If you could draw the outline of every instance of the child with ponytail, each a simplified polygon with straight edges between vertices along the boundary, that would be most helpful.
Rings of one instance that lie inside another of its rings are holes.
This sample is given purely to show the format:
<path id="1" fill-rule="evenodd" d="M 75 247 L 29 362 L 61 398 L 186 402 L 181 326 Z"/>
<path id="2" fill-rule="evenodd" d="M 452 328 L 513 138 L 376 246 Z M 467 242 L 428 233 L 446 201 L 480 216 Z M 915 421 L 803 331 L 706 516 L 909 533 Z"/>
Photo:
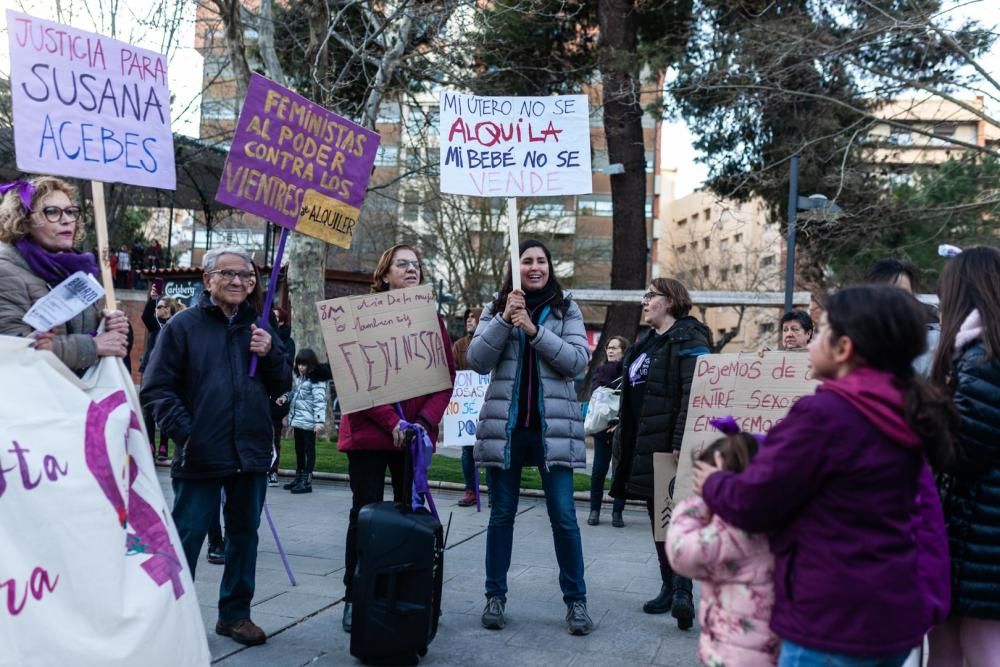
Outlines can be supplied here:
<path id="1" fill-rule="evenodd" d="M 808 348 L 814 375 L 823 381 L 815 395 L 801 398 L 768 434 L 755 459 L 739 474 L 702 461 L 695 464 L 694 487 L 710 510 L 731 525 L 750 532 L 768 534 L 775 559 L 775 598 L 770 627 L 782 641 L 779 667 L 822 665 L 899 667 L 930 629 L 947 617 L 950 595 L 948 549 L 943 516 L 931 468 L 949 463 L 956 415 L 946 397 L 914 375 L 911 364 L 926 348 L 925 316 L 918 302 L 902 290 L 887 286 L 863 286 L 840 290 L 829 297 L 820 326 Z"/>
<path id="2" fill-rule="evenodd" d="M 765 535 L 748 533 L 732 526 L 708 508 L 700 496 L 692 495 L 679 503 L 672 513 L 665 546 L 674 573 L 700 581 L 702 585 L 698 617 L 702 629 L 699 641 L 699 659 L 704 666 L 729 665 L 743 667 L 771 667 L 777 663 L 780 640 L 768 629 L 774 598 L 773 568 L 775 563 Z M 745 469 L 758 450 L 758 441 L 753 435 L 741 431 L 734 418 L 710 420 L 711 426 L 726 434 L 699 453 L 698 460 L 715 465 L 721 469 L 736 473 Z"/>

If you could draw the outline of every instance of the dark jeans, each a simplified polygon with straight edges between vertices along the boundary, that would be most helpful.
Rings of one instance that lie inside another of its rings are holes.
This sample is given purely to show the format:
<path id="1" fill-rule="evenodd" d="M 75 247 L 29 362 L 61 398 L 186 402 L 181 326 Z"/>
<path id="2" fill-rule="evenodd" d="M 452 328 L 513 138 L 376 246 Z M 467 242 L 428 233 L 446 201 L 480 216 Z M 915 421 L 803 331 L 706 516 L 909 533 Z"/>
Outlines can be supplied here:
<path id="1" fill-rule="evenodd" d="M 224 569 L 220 586 L 219 606 L 219 621 L 230 622 L 250 618 L 250 606 L 254 594 L 259 524 L 267 487 L 265 473 L 250 473 L 215 479 L 173 479 L 174 503 L 172 513 L 192 576 L 194 576 L 199 555 L 213 516 L 218 516 L 220 489 L 225 491 L 224 513 L 227 532 Z"/>
<path id="2" fill-rule="evenodd" d="M 604 486 L 612 459 L 612 447 L 610 435 L 607 431 L 593 435 L 594 447 L 594 456 L 591 479 L 590 502 L 590 510 L 595 511 L 600 511 L 604 494 Z M 615 498 L 613 504 L 612 510 L 619 513 L 625 509 L 625 498 Z"/>
<path id="3" fill-rule="evenodd" d="M 297 428 L 293 428 L 296 457 L 296 470 L 312 474 L 314 469 L 316 454 L 316 434 L 314 431 Z"/>
<path id="4" fill-rule="evenodd" d="M 804 647 L 787 640 L 782 642 L 778 667 L 902 667 L 909 655 L 910 651 L 906 651 L 893 655 L 877 657 L 865 657 L 835 652 L 815 650 Z"/>
<path id="5" fill-rule="evenodd" d="M 217 504 L 216 511 L 212 512 L 211 520 L 209 526 L 207 535 L 209 548 L 216 547 L 220 550 L 224 549 L 225 541 L 221 520 L 222 506 L 225 497 L 220 488 L 220 492 Z"/>
<path id="6" fill-rule="evenodd" d="M 514 521 L 517 511 L 522 469 L 525 465 L 539 467 L 559 570 L 559 581 L 565 603 L 586 599 L 581 537 L 576 518 L 573 494 L 573 469 L 563 466 L 551 466 L 547 472 L 544 465 L 543 444 L 538 432 L 513 431 L 510 447 L 510 467 L 506 470 L 490 466 L 489 471 L 492 505 L 487 532 L 486 559 L 486 595 L 506 598 L 508 572 L 512 556 Z"/>
<path id="7" fill-rule="evenodd" d="M 149 437 L 151 448 L 153 449 L 154 459 L 157 453 L 155 447 L 156 425 L 151 405 L 143 408 L 143 416 L 147 433 Z M 162 430 L 160 433 L 160 448 L 165 454 L 167 450 L 169 438 Z"/>
<path id="8" fill-rule="evenodd" d="M 357 565 L 357 528 L 358 514 L 365 505 L 382 502 L 384 497 L 386 467 L 390 472 L 394 502 L 402 501 L 403 494 L 403 471 L 404 455 L 398 451 L 347 451 L 348 469 L 352 494 L 352 502 L 346 539 L 344 584 L 346 601 L 352 601 L 353 578 Z"/>
<path id="9" fill-rule="evenodd" d="M 283 429 L 282 418 L 275 419 L 272 416 L 273 436 L 274 460 L 269 471 L 271 473 L 277 474 L 280 460 L 281 444 L 282 433 Z"/>
<path id="10" fill-rule="evenodd" d="M 474 491 L 478 481 L 476 472 L 476 468 L 474 458 L 474 446 L 463 446 L 461 457 L 463 477 L 466 491 Z"/>

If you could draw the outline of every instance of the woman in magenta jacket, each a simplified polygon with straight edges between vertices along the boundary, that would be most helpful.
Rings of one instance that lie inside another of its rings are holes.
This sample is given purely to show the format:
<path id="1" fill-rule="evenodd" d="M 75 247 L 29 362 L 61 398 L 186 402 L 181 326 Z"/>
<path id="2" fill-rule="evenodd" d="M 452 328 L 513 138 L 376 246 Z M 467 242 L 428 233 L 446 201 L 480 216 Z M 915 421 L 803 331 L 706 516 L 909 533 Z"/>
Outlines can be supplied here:
<path id="1" fill-rule="evenodd" d="M 384 498 L 384 480 L 387 467 L 391 475 L 394 501 L 401 500 L 404 456 L 400 448 L 405 442 L 405 433 L 398 425 L 401 419 L 394 404 L 385 404 L 343 416 L 338 439 L 338 449 L 347 453 L 352 500 L 346 542 L 344 583 L 345 589 L 343 627 L 346 632 L 350 632 L 352 620 L 352 585 L 357 562 L 357 519 L 361 508 L 368 504 L 382 502 Z M 416 249 L 408 245 L 395 245 L 383 253 L 373 274 L 372 293 L 418 286 L 423 280 L 422 268 Z M 437 441 L 438 427 L 451 396 L 451 388 L 406 400 L 400 403 L 406 421 L 420 424 L 427 431 L 432 443 Z M 439 318 L 442 340 L 452 379 L 455 375 L 455 365 L 444 319 Z"/>

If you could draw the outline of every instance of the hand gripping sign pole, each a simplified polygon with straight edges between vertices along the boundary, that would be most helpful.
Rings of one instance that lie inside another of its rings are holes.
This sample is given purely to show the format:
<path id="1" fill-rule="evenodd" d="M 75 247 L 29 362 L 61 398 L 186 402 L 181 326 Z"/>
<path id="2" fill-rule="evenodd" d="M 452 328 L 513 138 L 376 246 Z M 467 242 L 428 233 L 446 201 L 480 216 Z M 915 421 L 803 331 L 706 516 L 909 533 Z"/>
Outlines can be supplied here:
<path id="1" fill-rule="evenodd" d="M 258 327 L 264 329 L 268 326 L 270 313 L 275 290 L 277 285 L 280 271 L 281 262 L 289 232 L 288 227 L 282 227 L 276 252 L 272 264 L 272 269 L 264 304 L 258 325 Z M 258 360 L 258 355 L 252 355 L 249 371 L 249 377 L 255 377 Z"/>

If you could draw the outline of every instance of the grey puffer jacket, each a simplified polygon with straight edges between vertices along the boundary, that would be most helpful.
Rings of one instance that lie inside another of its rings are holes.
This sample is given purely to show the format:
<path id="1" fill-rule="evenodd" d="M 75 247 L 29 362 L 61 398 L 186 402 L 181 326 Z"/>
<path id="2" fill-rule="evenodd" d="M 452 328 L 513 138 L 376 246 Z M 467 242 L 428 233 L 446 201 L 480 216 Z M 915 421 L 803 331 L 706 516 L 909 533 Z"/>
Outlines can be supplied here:
<path id="1" fill-rule="evenodd" d="M 467 367 L 480 373 L 491 373 L 492 377 L 479 418 L 474 453 L 476 462 L 485 466 L 508 469 L 510 461 L 510 437 L 516 418 L 518 388 L 521 375 L 522 345 L 529 344 L 535 348 L 540 384 L 540 410 L 546 466 L 557 465 L 581 469 L 587 464 L 580 404 L 574 388 L 574 378 L 584 370 L 590 357 L 581 310 L 567 297 L 567 308 L 561 319 L 555 316 L 547 308 L 540 317 L 538 334 L 529 342 L 524 333 L 494 314 L 491 306 L 484 311 L 466 355 Z"/>
<path id="2" fill-rule="evenodd" d="M 288 417 L 288 423 L 291 427 L 306 430 L 311 430 L 318 426 L 324 425 L 326 420 L 327 392 L 327 382 L 310 377 L 296 375 L 293 380 L 293 388 L 283 396 L 290 404 L 290 409 Z"/>
<path id="3" fill-rule="evenodd" d="M 0 241 L 0 334 L 25 337 L 32 334 L 35 330 L 21 319 L 34 303 L 49 293 L 50 287 L 44 280 L 33 272 L 15 246 Z M 75 371 L 84 371 L 98 361 L 96 342 L 91 333 L 97 330 L 101 315 L 100 309 L 96 304 L 81 312 L 64 324 L 56 327 L 52 351 L 66 366 Z"/>

